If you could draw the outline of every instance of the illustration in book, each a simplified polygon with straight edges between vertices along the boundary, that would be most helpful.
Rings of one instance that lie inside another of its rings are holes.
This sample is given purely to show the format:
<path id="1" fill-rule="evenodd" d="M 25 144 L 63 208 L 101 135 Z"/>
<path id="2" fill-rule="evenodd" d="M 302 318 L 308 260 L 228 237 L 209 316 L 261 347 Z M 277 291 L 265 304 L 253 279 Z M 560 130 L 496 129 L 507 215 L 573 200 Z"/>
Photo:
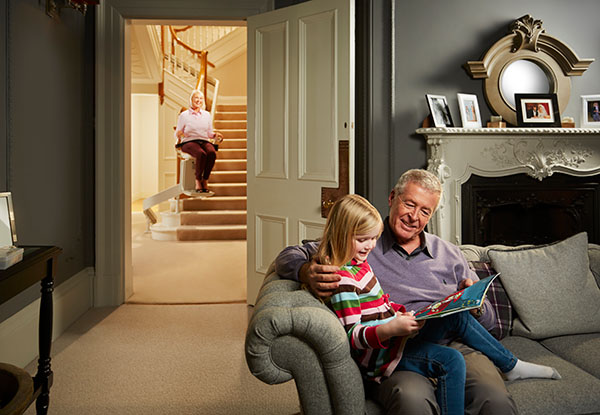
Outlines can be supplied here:
<path id="1" fill-rule="evenodd" d="M 500 273 L 481 279 L 471 286 L 454 293 L 441 300 L 435 302 L 422 309 L 415 312 L 416 320 L 421 320 L 442 317 L 458 312 L 478 308 L 482 306 L 489 287 L 493 281 Z"/>

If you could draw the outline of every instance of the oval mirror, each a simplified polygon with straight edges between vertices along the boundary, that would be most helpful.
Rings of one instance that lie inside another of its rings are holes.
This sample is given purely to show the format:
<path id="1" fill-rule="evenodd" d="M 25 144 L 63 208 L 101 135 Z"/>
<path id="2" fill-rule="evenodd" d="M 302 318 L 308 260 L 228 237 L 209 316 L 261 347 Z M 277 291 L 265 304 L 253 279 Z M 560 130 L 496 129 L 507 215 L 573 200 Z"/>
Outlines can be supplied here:
<path id="1" fill-rule="evenodd" d="M 552 92 L 553 88 L 550 80 L 547 74 L 539 64 L 531 60 L 521 59 L 512 62 L 505 67 L 500 76 L 500 88 L 502 96 L 506 103 L 512 108 L 516 109 L 515 97 L 515 93 L 535 93 L 546 94 Z"/>

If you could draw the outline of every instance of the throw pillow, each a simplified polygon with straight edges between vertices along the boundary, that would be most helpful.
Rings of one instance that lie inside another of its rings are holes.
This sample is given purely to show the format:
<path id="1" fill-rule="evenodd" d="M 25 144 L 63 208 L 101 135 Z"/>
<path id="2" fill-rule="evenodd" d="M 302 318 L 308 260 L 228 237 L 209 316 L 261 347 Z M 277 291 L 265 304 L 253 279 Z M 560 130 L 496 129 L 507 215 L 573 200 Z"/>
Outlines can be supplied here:
<path id="1" fill-rule="evenodd" d="M 600 331 L 600 291 L 590 270 L 589 263 L 587 234 L 583 232 L 559 242 L 545 246 L 514 250 L 489 250 L 489 256 L 495 269 L 501 273 L 500 277 L 518 317 L 513 322 L 513 334 L 534 339 L 539 339 L 562 335 L 596 332 Z"/>
<path id="2" fill-rule="evenodd" d="M 489 331 L 496 339 L 501 340 L 509 334 L 512 326 L 513 315 L 512 308 L 510 301 L 500 278 L 496 278 L 489 287 L 486 296 L 493 308 L 496 315 L 496 325 Z M 477 274 L 480 279 L 496 274 L 496 270 L 492 267 L 490 262 L 482 261 L 468 261 L 469 267 Z"/>

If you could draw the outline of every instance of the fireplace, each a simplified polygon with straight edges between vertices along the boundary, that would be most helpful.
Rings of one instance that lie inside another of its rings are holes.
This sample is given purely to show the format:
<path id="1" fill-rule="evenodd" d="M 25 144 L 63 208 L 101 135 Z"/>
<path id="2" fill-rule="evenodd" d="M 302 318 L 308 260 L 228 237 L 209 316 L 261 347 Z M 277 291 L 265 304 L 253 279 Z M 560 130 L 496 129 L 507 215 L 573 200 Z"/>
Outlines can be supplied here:
<path id="1" fill-rule="evenodd" d="M 485 177 L 474 175 L 461 186 L 462 214 L 462 243 L 470 243 L 483 246 L 493 244 L 517 245 L 526 244 L 543 244 L 561 240 L 580 232 L 586 231 L 590 242 L 599 243 L 600 187 L 600 177 L 577 177 L 558 173 L 541 181 L 536 180 L 525 174 L 497 177 Z"/>
<path id="2" fill-rule="evenodd" d="M 499 243 L 510 245 L 547 243 L 562 239 L 581 231 L 587 231 L 590 242 L 600 243 L 600 129 L 564 128 L 486 128 L 474 129 L 452 128 L 424 128 L 416 131 L 427 139 L 428 169 L 439 177 L 443 187 L 443 193 L 440 205 L 430 221 L 429 231 L 456 244 L 469 243 L 484 245 Z"/>

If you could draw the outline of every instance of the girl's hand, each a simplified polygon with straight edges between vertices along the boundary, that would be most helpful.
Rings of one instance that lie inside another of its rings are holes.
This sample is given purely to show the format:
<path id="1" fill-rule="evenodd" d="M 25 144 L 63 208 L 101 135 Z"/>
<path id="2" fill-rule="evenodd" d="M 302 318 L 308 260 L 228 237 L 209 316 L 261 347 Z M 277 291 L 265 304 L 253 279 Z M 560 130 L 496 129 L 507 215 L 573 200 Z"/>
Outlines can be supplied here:
<path id="1" fill-rule="evenodd" d="M 384 324 L 377 326 L 377 334 L 381 342 L 393 337 L 402 336 L 411 336 L 417 334 L 424 324 L 424 321 L 416 321 L 412 313 L 408 312 L 409 313 L 398 313 L 395 318 Z"/>
<path id="2" fill-rule="evenodd" d="M 223 140 L 223 136 L 221 132 L 215 131 L 215 136 L 214 138 L 215 144 L 218 144 L 222 142 Z"/>

